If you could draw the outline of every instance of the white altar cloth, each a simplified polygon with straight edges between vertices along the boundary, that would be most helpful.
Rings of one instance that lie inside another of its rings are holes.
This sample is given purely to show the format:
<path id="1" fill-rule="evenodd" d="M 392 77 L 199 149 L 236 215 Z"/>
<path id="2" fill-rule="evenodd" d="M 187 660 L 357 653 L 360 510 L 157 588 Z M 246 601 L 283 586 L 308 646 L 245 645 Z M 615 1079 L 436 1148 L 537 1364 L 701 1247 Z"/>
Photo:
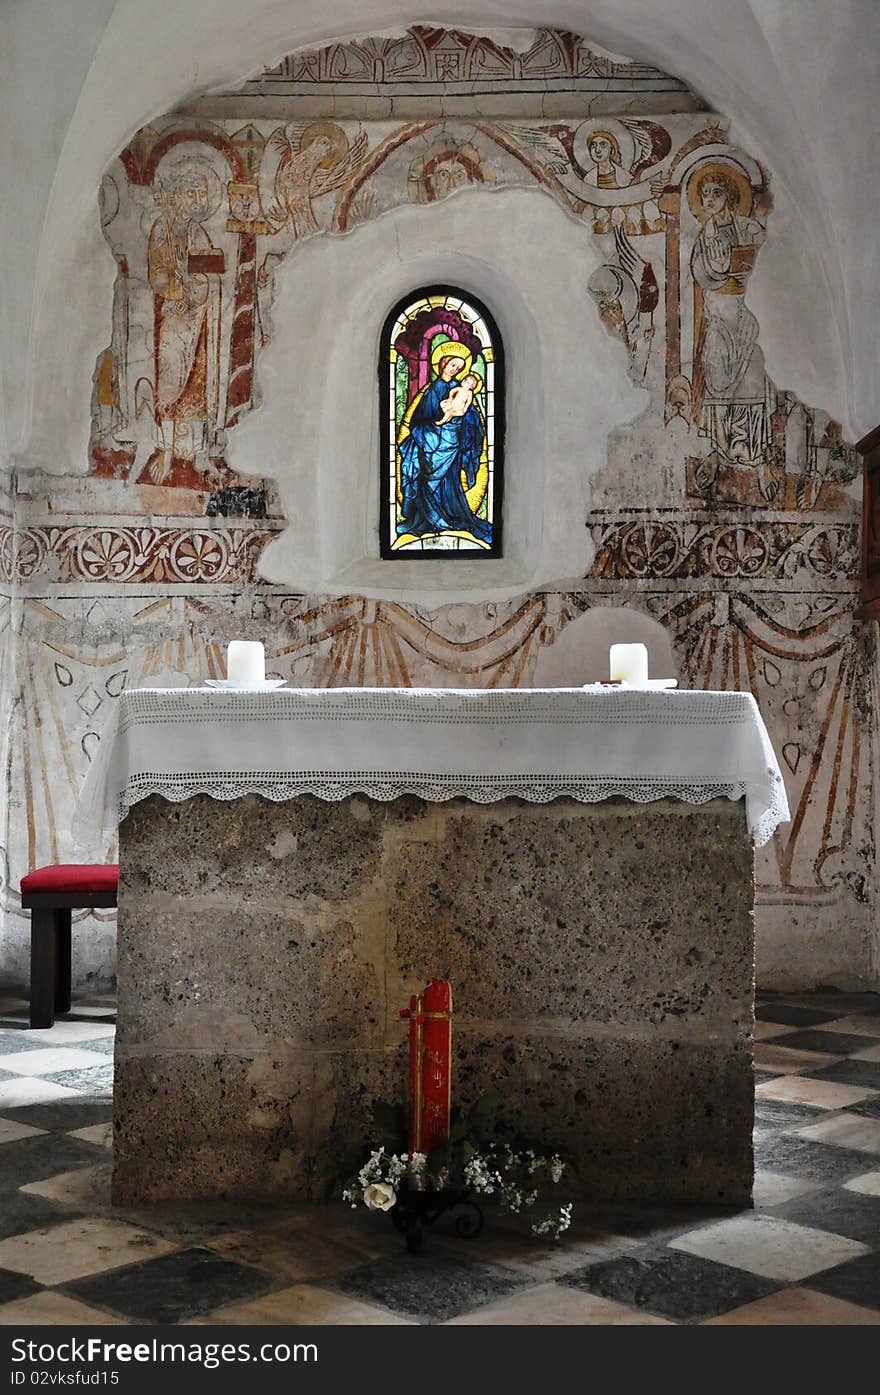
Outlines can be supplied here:
<path id="1" fill-rule="evenodd" d="M 333 801 L 359 792 L 381 801 L 412 793 L 432 802 L 464 797 L 484 804 L 512 796 L 541 803 L 563 796 L 587 803 L 618 796 L 643 803 L 671 796 L 695 805 L 717 797 L 745 798 L 747 823 L 757 845 L 766 842 L 789 814 L 784 784 L 766 728 L 752 695 L 740 692 L 641 690 L 598 686 L 574 689 L 472 690 L 448 689 L 280 689 L 258 692 L 203 689 L 144 689 L 124 691 L 82 788 L 73 829 L 83 844 L 94 842 L 124 819 L 132 805 L 154 793 L 176 802 L 202 793 L 224 801 L 255 793 L 278 802 L 306 793 Z"/>

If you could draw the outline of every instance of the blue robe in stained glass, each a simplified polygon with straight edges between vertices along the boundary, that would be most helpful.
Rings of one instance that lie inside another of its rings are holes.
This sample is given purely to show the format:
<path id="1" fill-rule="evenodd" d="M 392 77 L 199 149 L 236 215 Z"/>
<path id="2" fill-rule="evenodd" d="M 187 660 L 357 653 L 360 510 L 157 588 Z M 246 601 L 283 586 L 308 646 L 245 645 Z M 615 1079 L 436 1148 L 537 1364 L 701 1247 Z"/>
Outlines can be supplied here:
<path id="1" fill-rule="evenodd" d="M 446 382 L 437 376 L 417 401 L 409 421 L 410 433 L 400 445 L 401 520 L 397 523 L 397 533 L 419 536 L 452 530 L 467 532 L 491 546 L 492 524 L 474 515 L 468 503 L 462 481 L 463 473 L 469 489 L 476 479 L 484 443 L 484 422 L 474 403 L 461 418 L 453 418 L 442 426 L 435 424 L 444 415 L 440 403 L 459 382 L 456 377 Z"/>

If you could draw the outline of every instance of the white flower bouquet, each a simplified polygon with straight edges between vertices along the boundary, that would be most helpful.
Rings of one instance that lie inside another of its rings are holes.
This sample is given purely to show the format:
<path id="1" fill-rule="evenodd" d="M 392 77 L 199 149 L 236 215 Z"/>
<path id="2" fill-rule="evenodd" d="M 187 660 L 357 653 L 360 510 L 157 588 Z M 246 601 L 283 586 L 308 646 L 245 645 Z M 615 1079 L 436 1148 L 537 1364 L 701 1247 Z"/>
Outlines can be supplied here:
<path id="1" fill-rule="evenodd" d="M 558 1240 L 571 1224 L 572 1203 L 555 1204 L 548 1209 L 538 1209 L 541 1190 L 548 1183 L 554 1187 L 562 1180 L 567 1165 L 558 1151 L 545 1152 L 523 1142 L 483 1141 L 488 1116 L 501 1097 L 485 1096 L 463 1117 L 453 1117 L 449 1144 L 429 1155 L 399 1150 L 399 1138 L 405 1135 L 406 1116 L 403 1106 L 374 1105 L 374 1116 L 387 1141 L 372 1150 L 342 1191 L 343 1198 L 355 1209 L 362 1205 L 373 1211 L 391 1212 L 397 1227 L 406 1231 L 410 1248 L 416 1249 L 421 1239 L 421 1222 L 432 1222 L 438 1215 L 456 1205 L 469 1207 L 471 1219 L 460 1218 L 457 1228 L 461 1235 L 475 1235 L 482 1226 L 481 1202 L 490 1199 L 512 1214 L 532 1212 L 531 1232 L 540 1237 Z"/>

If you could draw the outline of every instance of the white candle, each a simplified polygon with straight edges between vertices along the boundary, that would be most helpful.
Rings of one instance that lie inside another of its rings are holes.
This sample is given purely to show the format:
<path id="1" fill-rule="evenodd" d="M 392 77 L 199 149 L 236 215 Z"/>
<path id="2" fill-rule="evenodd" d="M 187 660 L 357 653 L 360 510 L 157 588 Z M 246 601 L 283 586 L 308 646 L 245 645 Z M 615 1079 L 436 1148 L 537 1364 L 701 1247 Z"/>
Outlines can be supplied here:
<path id="1" fill-rule="evenodd" d="M 228 644 L 227 653 L 227 679 L 244 687 L 260 684 L 265 681 L 265 653 L 263 644 L 258 641 L 233 641 Z"/>
<path id="2" fill-rule="evenodd" d="M 621 644 L 613 644 L 610 649 L 609 664 L 611 680 L 617 680 L 633 686 L 645 686 L 648 680 L 648 655 L 646 645 L 639 643 Z"/>

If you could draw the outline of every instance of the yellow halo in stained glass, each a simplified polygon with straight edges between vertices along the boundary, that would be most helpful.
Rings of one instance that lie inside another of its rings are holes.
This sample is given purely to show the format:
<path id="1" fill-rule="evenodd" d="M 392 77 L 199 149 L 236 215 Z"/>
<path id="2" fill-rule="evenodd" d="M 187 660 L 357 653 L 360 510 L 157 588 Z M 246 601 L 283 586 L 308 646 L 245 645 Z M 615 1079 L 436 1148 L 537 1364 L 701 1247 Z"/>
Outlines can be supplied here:
<path id="1" fill-rule="evenodd" d="M 438 375 L 440 360 L 445 357 L 457 357 L 463 359 L 464 365 L 461 375 L 466 375 L 470 370 L 473 359 L 472 352 L 462 344 L 456 341 L 443 341 L 432 350 L 431 357 L 431 363 L 433 374 Z"/>

